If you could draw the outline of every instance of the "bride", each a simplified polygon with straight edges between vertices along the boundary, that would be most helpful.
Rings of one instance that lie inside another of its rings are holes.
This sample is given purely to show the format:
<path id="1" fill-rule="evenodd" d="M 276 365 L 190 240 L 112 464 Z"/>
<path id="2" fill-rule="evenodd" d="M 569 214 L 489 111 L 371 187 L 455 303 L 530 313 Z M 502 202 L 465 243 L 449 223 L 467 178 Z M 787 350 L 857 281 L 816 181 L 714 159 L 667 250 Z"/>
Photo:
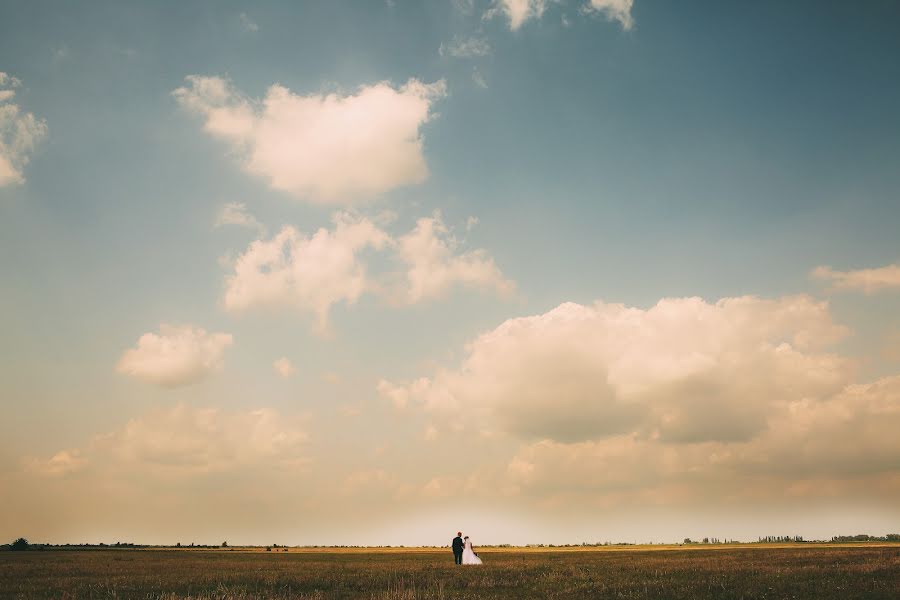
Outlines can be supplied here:
<path id="1" fill-rule="evenodd" d="M 468 536 L 465 536 L 464 541 L 464 549 L 462 557 L 462 565 L 481 565 L 482 561 L 475 553 L 471 542 Z"/>

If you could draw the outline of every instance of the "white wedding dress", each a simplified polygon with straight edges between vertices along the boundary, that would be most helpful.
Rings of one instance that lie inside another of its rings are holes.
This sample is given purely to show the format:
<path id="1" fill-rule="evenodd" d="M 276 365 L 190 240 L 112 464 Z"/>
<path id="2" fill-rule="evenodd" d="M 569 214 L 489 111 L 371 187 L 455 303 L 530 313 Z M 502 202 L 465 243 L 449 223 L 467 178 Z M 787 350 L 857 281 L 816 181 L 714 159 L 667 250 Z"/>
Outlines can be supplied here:
<path id="1" fill-rule="evenodd" d="M 462 557 L 462 565 L 479 565 L 483 564 L 481 559 L 475 554 L 473 550 L 471 541 L 467 540 L 465 543 L 464 549 Z"/>

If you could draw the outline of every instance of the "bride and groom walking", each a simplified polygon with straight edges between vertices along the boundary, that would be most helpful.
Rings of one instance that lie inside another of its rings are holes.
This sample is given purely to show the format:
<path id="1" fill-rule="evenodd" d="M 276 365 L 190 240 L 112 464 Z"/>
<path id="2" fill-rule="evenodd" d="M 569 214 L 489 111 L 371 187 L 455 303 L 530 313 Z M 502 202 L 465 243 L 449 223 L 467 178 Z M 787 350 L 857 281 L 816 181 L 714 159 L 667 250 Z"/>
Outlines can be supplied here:
<path id="1" fill-rule="evenodd" d="M 451 545 L 454 555 L 456 565 L 481 565 L 482 561 L 475 553 L 471 542 L 468 536 L 462 537 L 462 532 L 457 532 L 457 536 L 452 541 Z"/>

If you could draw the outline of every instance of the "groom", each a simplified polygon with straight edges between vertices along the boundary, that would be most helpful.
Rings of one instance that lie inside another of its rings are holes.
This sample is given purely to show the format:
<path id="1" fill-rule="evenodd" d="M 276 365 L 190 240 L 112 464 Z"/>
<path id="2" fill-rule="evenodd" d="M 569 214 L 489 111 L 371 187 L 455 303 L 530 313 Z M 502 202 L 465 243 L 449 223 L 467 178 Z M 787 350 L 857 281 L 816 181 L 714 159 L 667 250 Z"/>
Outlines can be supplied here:
<path id="1" fill-rule="evenodd" d="M 462 564 L 462 559 L 464 544 L 461 532 L 457 532 L 457 536 L 452 541 L 452 549 L 455 559 L 455 564 L 460 565 Z"/>

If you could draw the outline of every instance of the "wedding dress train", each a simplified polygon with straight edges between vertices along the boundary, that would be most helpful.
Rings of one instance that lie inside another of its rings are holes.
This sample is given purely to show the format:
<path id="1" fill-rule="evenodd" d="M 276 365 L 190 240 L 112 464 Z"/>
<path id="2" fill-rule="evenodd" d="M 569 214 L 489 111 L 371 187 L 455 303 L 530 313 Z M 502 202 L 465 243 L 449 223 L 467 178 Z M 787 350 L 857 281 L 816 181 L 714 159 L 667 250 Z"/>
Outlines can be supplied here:
<path id="1" fill-rule="evenodd" d="M 479 565 L 483 564 L 482 561 L 474 552 L 471 541 L 466 540 L 462 557 L 462 565 Z"/>

